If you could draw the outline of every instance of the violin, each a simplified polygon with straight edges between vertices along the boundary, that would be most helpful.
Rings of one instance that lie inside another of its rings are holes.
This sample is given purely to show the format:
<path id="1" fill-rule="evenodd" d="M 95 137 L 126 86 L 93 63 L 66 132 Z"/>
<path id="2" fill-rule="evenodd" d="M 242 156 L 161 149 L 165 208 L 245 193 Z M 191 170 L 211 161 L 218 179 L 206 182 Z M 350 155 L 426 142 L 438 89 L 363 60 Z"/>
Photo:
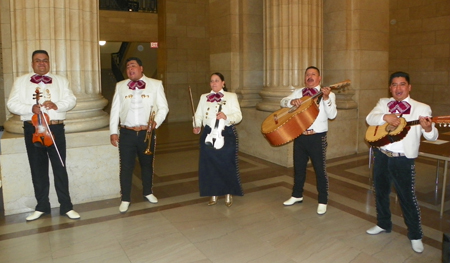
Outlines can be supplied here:
<path id="1" fill-rule="evenodd" d="M 43 147 L 43 146 L 47 147 L 53 145 L 53 140 L 52 135 L 48 128 L 49 118 L 48 114 L 44 113 L 41 110 L 41 113 L 33 115 L 31 121 L 33 125 L 35 128 L 35 133 L 33 134 L 32 141 L 35 146 L 39 147 Z M 39 104 L 39 97 L 41 96 L 38 87 L 33 95 L 33 96 L 36 100 L 36 104 Z"/>
<path id="2" fill-rule="evenodd" d="M 224 138 L 222 134 L 223 129 L 224 131 L 225 125 L 225 120 L 223 119 L 216 119 L 216 121 L 214 127 L 211 131 L 206 137 L 205 139 L 205 143 L 206 145 L 214 147 L 216 149 L 221 149 L 224 145 Z M 224 102 L 220 104 L 218 112 L 221 112 Z"/>

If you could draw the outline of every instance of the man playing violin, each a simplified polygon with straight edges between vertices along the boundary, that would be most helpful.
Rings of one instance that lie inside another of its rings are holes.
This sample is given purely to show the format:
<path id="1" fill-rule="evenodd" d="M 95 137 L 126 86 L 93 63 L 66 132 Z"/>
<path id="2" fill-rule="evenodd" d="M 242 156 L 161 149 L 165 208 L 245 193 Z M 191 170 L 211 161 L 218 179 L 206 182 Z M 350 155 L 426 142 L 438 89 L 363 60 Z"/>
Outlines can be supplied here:
<path id="1" fill-rule="evenodd" d="M 116 84 L 115 93 L 113 98 L 110 116 L 110 141 L 112 145 L 119 148 L 120 166 L 121 203 L 119 207 L 119 212 L 124 213 L 128 210 L 131 200 L 132 178 L 137 155 L 140 164 L 143 189 L 143 196 L 151 203 L 157 203 L 158 201 L 152 190 L 153 182 L 153 165 L 155 146 L 155 140 L 154 129 L 158 128 L 164 121 L 169 110 L 162 83 L 160 80 L 152 79 L 144 76 L 142 62 L 138 57 L 131 57 L 126 60 L 126 70 L 129 79 L 124 80 Z M 153 119 L 151 116 L 154 111 Z"/>
<path id="2" fill-rule="evenodd" d="M 378 148 L 374 148 L 374 154 L 375 158 L 373 174 L 376 197 L 377 225 L 367 230 L 367 234 L 374 235 L 385 232 L 389 233 L 392 229 L 392 225 L 390 207 L 390 196 L 392 182 L 394 184 L 400 203 L 405 223 L 408 229 L 408 237 L 411 241 L 412 249 L 418 253 L 422 253 L 424 249 L 422 241 L 423 234 L 421 227 L 420 210 L 415 193 L 415 160 L 418 156 L 420 142 L 422 134 L 426 140 L 435 141 L 438 137 L 438 131 L 432 122 L 429 117 L 432 113 L 431 108 L 427 105 L 414 100 L 410 96 L 411 87 L 409 74 L 404 72 L 396 72 L 390 75 L 390 91 L 393 97 L 380 99 L 374 109 L 370 112 L 366 118 L 367 123 L 372 126 L 381 125 L 388 123 L 395 127 L 400 125 L 399 117 L 404 117 L 407 122 L 418 118 L 420 125 L 413 125 L 402 140 L 394 142 Z"/>
<path id="3" fill-rule="evenodd" d="M 329 87 L 320 87 L 321 79 L 320 72 L 317 67 L 311 66 L 306 69 L 304 79 L 305 87 L 297 89 L 290 95 L 282 99 L 280 103 L 282 107 L 287 107 L 300 106 L 302 101 L 301 98 L 307 96 L 312 97 L 319 92 L 323 92 L 317 101 L 319 110 L 319 114 L 311 126 L 302 134 L 294 140 L 294 184 L 291 197 L 283 203 L 287 207 L 303 201 L 303 190 L 306 177 L 306 170 L 308 161 L 310 158 L 316 175 L 316 182 L 318 194 L 318 204 L 317 213 L 321 215 L 326 213 L 328 200 L 328 179 L 326 171 L 326 158 L 328 119 L 334 119 L 337 114 L 335 99 L 335 95 Z"/>
<path id="4" fill-rule="evenodd" d="M 25 143 L 29 161 L 34 189 L 37 202 L 34 213 L 28 216 L 25 220 L 30 221 L 38 219 L 43 215 L 51 213 L 51 207 L 49 199 L 49 167 L 48 160 L 50 160 L 53 171 L 55 187 L 60 207 L 60 215 L 66 215 L 71 219 L 79 219 L 80 215 L 74 211 L 69 192 L 69 185 L 68 176 L 65 164 L 66 150 L 65 130 L 63 122 L 66 117 L 66 112 L 72 109 L 76 104 L 76 99 L 69 85 L 69 81 L 65 77 L 49 73 L 50 65 L 48 53 L 44 50 L 35 50 L 32 55 L 32 66 L 34 73 L 25 74 L 15 80 L 7 105 L 10 112 L 19 115 L 23 123 Z M 35 134 L 42 130 L 46 130 L 47 140 L 35 141 Z M 34 125 L 32 121 L 39 116 L 39 127 Z"/>

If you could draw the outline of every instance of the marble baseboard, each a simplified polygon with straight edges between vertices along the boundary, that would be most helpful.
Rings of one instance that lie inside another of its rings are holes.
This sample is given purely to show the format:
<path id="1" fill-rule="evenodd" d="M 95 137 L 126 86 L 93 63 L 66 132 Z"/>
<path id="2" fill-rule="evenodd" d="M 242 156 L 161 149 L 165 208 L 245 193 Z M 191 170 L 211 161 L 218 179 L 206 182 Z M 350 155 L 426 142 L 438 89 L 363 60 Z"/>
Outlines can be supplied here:
<path id="1" fill-rule="evenodd" d="M 105 129 L 101 130 L 66 134 L 67 148 L 67 152 L 66 163 L 69 176 L 69 189 L 73 205 L 118 197 L 120 196 L 119 173 L 119 162 L 118 149 L 110 144 L 108 130 Z M 1 138 L 2 152 L 0 156 L 0 167 L 5 215 L 27 212 L 33 211 L 36 204 L 28 160 L 22 135 L 12 134 L 5 133 Z M 52 171 L 50 165 L 50 192 L 49 196 L 52 208 L 59 207 L 53 181 Z"/>

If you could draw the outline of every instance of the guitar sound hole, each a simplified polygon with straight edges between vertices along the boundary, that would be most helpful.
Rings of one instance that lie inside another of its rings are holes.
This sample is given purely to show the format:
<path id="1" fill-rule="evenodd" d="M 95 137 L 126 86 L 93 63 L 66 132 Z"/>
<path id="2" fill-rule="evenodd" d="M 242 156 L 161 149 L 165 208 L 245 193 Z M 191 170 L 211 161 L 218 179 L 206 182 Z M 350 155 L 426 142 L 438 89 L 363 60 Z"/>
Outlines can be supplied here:
<path id="1" fill-rule="evenodd" d="M 393 131 L 398 127 L 396 127 L 392 125 L 388 125 L 387 127 L 386 125 L 386 132 L 388 132 L 388 133 Z"/>

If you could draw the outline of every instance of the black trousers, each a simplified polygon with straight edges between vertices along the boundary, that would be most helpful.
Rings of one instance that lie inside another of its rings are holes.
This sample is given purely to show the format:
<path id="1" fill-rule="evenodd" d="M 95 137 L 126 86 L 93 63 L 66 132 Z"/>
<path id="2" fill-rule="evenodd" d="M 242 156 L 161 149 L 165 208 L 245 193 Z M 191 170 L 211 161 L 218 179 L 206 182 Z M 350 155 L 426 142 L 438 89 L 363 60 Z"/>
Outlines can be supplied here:
<path id="1" fill-rule="evenodd" d="M 310 157 L 316 176 L 316 185 L 318 193 L 318 203 L 327 204 L 328 198 L 328 179 L 326 171 L 326 160 L 327 138 L 327 132 L 322 133 L 318 133 L 311 135 L 301 135 L 294 140 L 294 183 L 292 195 L 294 197 L 303 197 L 303 190 L 306 177 L 307 163 Z"/>
<path id="2" fill-rule="evenodd" d="M 62 215 L 73 209 L 73 207 L 69 192 L 69 184 L 67 171 L 65 166 L 66 152 L 66 144 L 64 124 L 50 125 L 50 129 L 54 136 L 55 142 L 61 156 L 64 166 L 62 164 L 54 144 L 48 147 L 42 146 L 39 147 L 34 145 L 32 141 L 35 128 L 30 122 L 24 122 L 24 137 L 32 178 L 37 204 L 34 210 L 46 213 L 51 213 L 51 208 L 49 198 L 49 189 L 50 185 L 49 178 L 49 159 L 51 163 L 53 171 L 55 188 L 60 206 L 60 214 Z"/>
<path id="3" fill-rule="evenodd" d="M 120 172 L 121 200 L 129 202 L 131 201 L 132 178 L 137 155 L 140 164 L 141 172 L 141 177 L 143 188 L 143 195 L 145 196 L 154 193 L 152 192 L 153 178 L 153 165 L 155 149 L 155 139 L 156 141 L 155 131 L 153 131 L 152 136 L 151 147 L 150 147 L 152 154 L 148 155 L 144 154 L 144 153 L 148 146 L 148 141 L 144 142 L 147 131 L 143 130 L 138 132 L 123 128 L 120 129 L 119 142 Z"/>
<path id="4" fill-rule="evenodd" d="M 388 230 L 392 230 L 392 225 L 390 207 L 390 195 L 392 183 L 394 184 L 400 203 L 405 223 L 408 229 L 408 237 L 410 240 L 421 239 L 423 235 L 421 225 L 420 210 L 415 193 L 415 160 L 404 157 L 388 157 L 375 147 L 374 152 L 375 158 L 373 174 L 376 198 L 377 221 L 377 225 L 382 228 Z"/>

